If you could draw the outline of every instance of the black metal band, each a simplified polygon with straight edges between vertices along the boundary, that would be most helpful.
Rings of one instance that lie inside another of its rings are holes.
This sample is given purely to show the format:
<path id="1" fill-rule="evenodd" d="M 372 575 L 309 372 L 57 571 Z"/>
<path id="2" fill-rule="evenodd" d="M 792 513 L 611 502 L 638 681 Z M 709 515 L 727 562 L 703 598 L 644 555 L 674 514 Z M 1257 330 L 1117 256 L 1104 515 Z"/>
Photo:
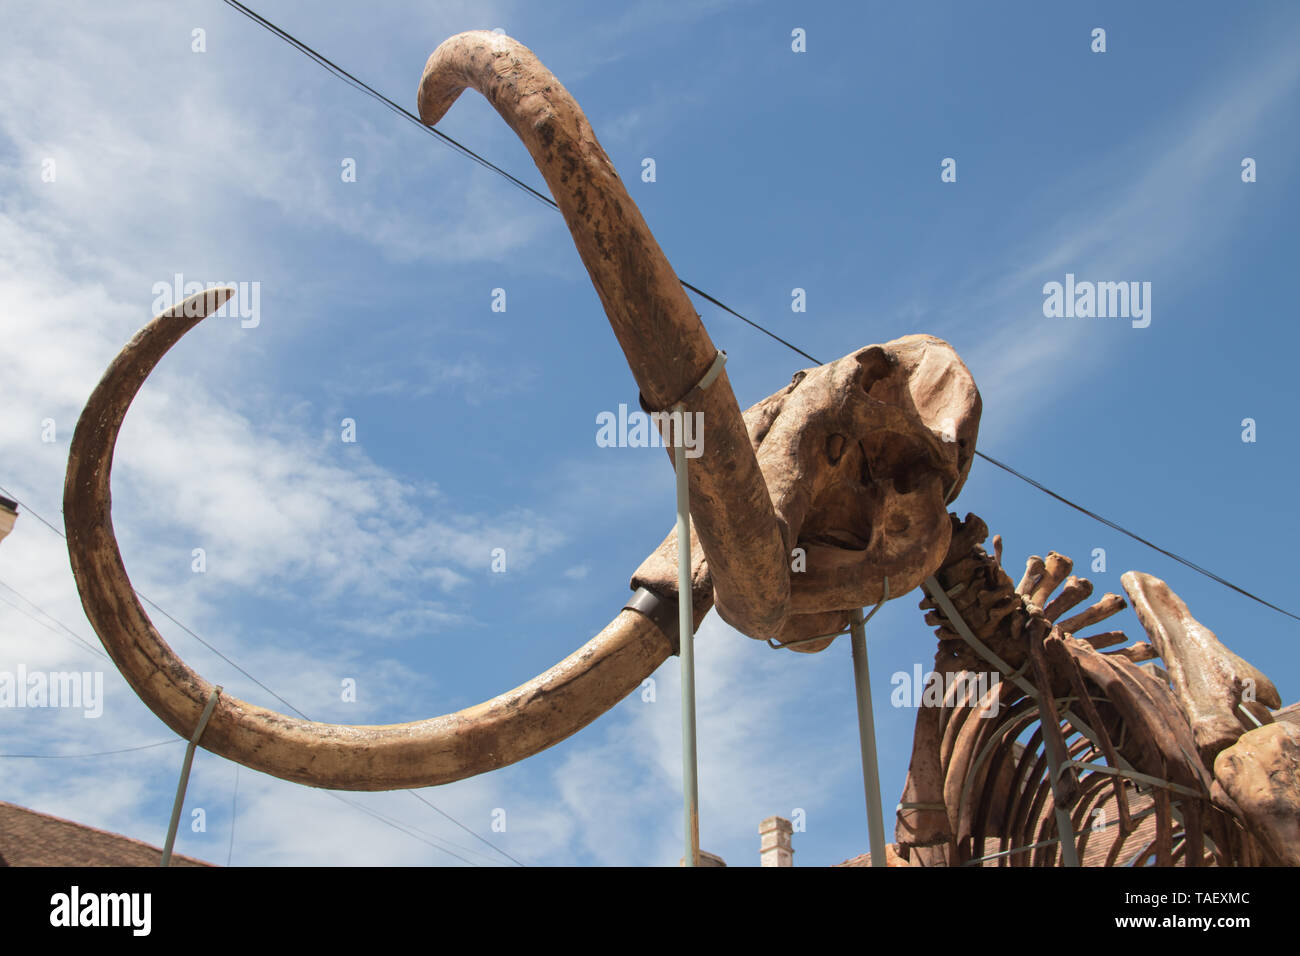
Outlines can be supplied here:
<path id="1" fill-rule="evenodd" d="M 669 640 L 673 647 L 673 655 L 680 653 L 678 600 L 662 596 L 641 586 L 633 595 L 624 606 L 623 610 L 633 610 L 649 618 Z"/>

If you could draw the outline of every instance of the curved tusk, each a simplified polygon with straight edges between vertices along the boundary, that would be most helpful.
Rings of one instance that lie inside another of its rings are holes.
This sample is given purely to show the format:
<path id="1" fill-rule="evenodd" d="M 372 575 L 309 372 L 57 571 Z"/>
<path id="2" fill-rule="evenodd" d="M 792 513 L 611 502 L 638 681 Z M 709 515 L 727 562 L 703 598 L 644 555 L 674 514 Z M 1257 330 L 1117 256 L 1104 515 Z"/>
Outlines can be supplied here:
<path id="1" fill-rule="evenodd" d="M 438 122 L 465 88 L 479 90 L 521 139 L 553 193 L 645 400 L 652 410 L 668 410 L 687 395 L 686 410 L 703 413 L 703 455 L 690 463 L 691 519 L 708 560 L 718 614 L 738 629 L 755 638 L 777 638 L 787 617 L 790 587 L 786 543 L 726 372 L 705 391 L 692 391 L 713 363 L 718 353 L 670 265 L 574 98 L 529 49 L 510 37 L 484 30 L 453 35 L 436 49 L 426 65 L 418 93 L 420 119 L 429 126 Z"/>
<path id="2" fill-rule="evenodd" d="M 201 743 L 204 748 L 257 770 L 306 785 L 345 790 L 385 790 L 439 785 L 508 765 L 560 742 L 600 716 L 638 686 L 673 652 L 673 645 L 645 615 L 623 609 L 603 631 L 576 652 L 529 682 L 490 700 L 452 714 L 417 722 L 379 726 L 334 725 L 294 719 L 223 694 L 210 718 Z M 224 288 L 193 296 L 149 322 L 117 356 L 87 402 L 72 440 L 64 496 L 65 524 L 72 569 L 86 614 L 104 646 L 136 694 L 178 735 L 191 736 L 213 687 L 172 652 L 141 606 L 125 570 L 112 524 L 110 482 L 115 443 L 127 410 L 149 373 L 176 341 L 234 293 Z"/>
<path id="3" fill-rule="evenodd" d="M 466 86 L 480 90 L 519 135 L 551 188 L 643 395 L 654 409 L 677 405 L 704 417 L 703 453 L 689 470 L 693 521 L 711 572 L 713 592 L 694 602 L 697 623 L 711 597 L 723 618 L 753 637 L 776 637 L 787 620 L 790 590 L 784 538 L 726 372 L 705 391 L 694 388 L 718 354 L 671 268 L 573 98 L 527 48 L 504 36 L 479 31 L 450 38 L 431 55 L 419 91 L 423 122 L 434 124 Z M 203 747 L 257 770 L 307 785 L 350 790 L 398 789 L 446 783 L 510 764 L 563 740 L 611 708 L 650 675 L 675 649 L 649 617 L 624 608 L 600 634 L 556 666 L 516 689 L 456 713 L 413 723 L 382 726 L 345 726 L 299 720 L 223 695 L 203 734 Z M 130 584 L 111 524 L 110 475 L 115 442 L 126 412 L 145 379 L 174 343 L 230 295 L 225 289 L 217 302 L 210 292 L 198 308 L 193 297 L 152 320 L 116 357 L 86 405 L 73 436 L 63 507 L 72 567 L 87 617 L 135 693 L 175 732 L 189 737 L 212 687 L 175 655 L 144 612 Z"/>

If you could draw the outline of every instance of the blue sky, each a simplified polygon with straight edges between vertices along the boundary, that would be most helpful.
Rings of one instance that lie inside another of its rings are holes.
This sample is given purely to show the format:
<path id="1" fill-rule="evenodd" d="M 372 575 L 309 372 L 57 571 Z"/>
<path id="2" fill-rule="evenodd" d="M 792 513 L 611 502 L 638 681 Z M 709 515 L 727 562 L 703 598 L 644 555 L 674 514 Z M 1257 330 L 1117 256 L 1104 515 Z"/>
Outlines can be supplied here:
<path id="1" fill-rule="evenodd" d="M 623 606 L 631 573 L 673 524 L 673 478 L 663 450 L 596 447 L 596 414 L 636 402 L 636 387 L 558 213 L 405 124 L 219 2 L 23 5 L 5 0 L 0 48 L 0 483 L 57 525 L 71 429 L 95 381 L 151 311 L 154 284 L 173 279 L 260 283 L 259 325 L 209 318 L 168 356 L 127 417 L 114 470 L 115 523 L 134 585 L 312 718 L 347 723 L 398 722 L 458 710 L 523 682 L 585 643 Z M 462 30 L 500 27 L 531 48 L 577 98 L 678 274 L 825 361 L 914 331 L 948 339 L 971 368 L 984 399 L 980 449 L 1270 600 L 1294 610 L 1295 348 L 1300 9 L 1289 3 L 1061 5 L 700 3 L 383 3 L 331 6 L 262 0 L 255 9 L 412 110 L 423 63 L 440 41 Z M 759 820 L 804 810 L 795 865 L 829 865 L 867 847 L 848 644 L 812 656 L 775 652 L 708 617 L 697 639 L 702 845 L 734 865 L 756 865 Z M 681 853 L 677 659 L 659 670 L 653 704 L 634 695 L 571 740 L 510 768 L 423 794 L 526 864 L 673 865 Z M 978 462 L 954 509 L 979 514 L 1003 537 L 1013 578 L 1029 553 L 1066 552 L 1103 594 L 1130 568 L 1163 576 L 1203 623 L 1275 681 L 1286 704 L 1299 698 L 1297 625 Z M 321 793 L 241 769 L 232 861 L 239 865 L 461 862 Z M 176 745 L 96 760 L 3 760 L 0 798 L 161 843 L 183 748 Z M 74 754 L 129 747 L 172 737 L 103 660 L 0 603 L 0 669 L 105 669 L 105 714 L 0 710 L 0 751 Z M 885 808 L 902 792 L 915 712 L 889 706 L 890 674 L 933 662 L 934 642 L 911 593 L 884 607 L 868 628 Z M 91 642 L 60 539 L 25 514 L 0 551 L 0 597 L 31 611 L 10 587 Z M 805 360 L 700 300 L 743 408 L 783 386 Z M 1065 278 L 1152 283 L 1152 321 L 1044 317 L 1042 286 Z M 226 862 L 235 766 L 200 751 L 186 807 L 206 810 L 206 833 L 182 827 L 177 851 Z M 483 99 L 466 93 L 439 128 L 545 192 L 527 153 Z M 493 852 L 404 793 L 347 797 L 481 863 Z M 189 664 L 239 697 L 277 708 L 276 701 L 157 614 L 154 622 Z M 1093 548 L 1106 549 L 1106 573 L 1087 570 Z M 507 573 L 490 571 L 492 548 L 506 548 Z M 1107 30 L 1107 52 L 1090 52 L 1092 28 Z M 340 701 L 341 679 L 357 680 L 358 701 Z M 957 160 L 957 182 L 939 181 L 944 157 Z M 1241 182 L 1242 158 L 1257 161 L 1258 182 Z M 342 419 L 356 420 L 357 443 L 340 441 Z M 790 311 L 794 287 L 807 290 L 807 312 Z M 791 52 L 793 28 L 807 30 L 807 52 Z M 656 160 L 656 182 L 640 181 L 643 158 Z M 206 53 L 191 52 L 193 29 L 206 30 Z M 507 311 L 491 311 L 494 288 L 506 289 Z M 1115 625 L 1142 636 L 1131 610 Z"/>

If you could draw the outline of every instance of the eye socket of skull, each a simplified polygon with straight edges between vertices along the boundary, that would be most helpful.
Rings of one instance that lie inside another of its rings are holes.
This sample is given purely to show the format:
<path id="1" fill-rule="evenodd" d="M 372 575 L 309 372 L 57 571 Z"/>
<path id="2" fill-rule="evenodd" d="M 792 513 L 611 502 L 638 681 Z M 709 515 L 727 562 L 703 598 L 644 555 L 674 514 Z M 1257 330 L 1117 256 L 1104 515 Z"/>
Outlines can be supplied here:
<path id="1" fill-rule="evenodd" d="M 860 478 L 862 485 L 869 487 L 888 482 L 898 494 L 909 494 L 917 488 L 925 477 L 939 471 L 944 474 L 946 484 L 956 478 L 955 471 L 948 462 L 936 462 L 931 450 L 909 435 L 892 431 L 880 430 L 866 435 L 858 442 L 861 453 Z"/>
<path id="2" fill-rule="evenodd" d="M 874 603 L 882 598 L 885 577 L 895 595 L 919 585 L 946 555 L 951 531 L 945 502 L 955 496 L 968 469 L 978 430 L 980 399 L 969 372 L 949 344 L 932 336 L 915 335 L 860 349 L 832 363 L 799 372 L 789 386 L 746 411 L 746 423 L 789 547 L 805 549 L 805 571 L 790 576 L 790 612 L 797 617 Z"/>
<path id="3" fill-rule="evenodd" d="M 883 345 L 868 346 L 855 354 L 859 387 L 870 407 L 882 402 L 915 422 L 915 426 L 887 416 L 884 421 L 889 430 L 912 437 L 919 434 L 919 444 L 930 446 L 919 455 L 904 442 L 880 461 L 872 442 L 865 445 L 872 477 L 896 480 L 900 491 L 915 486 L 927 466 L 944 475 L 950 502 L 959 491 L 972 464 L 981 410 L 980 396 L 968 369 L 948 343 L 929 335 L 908 335 Z"/>

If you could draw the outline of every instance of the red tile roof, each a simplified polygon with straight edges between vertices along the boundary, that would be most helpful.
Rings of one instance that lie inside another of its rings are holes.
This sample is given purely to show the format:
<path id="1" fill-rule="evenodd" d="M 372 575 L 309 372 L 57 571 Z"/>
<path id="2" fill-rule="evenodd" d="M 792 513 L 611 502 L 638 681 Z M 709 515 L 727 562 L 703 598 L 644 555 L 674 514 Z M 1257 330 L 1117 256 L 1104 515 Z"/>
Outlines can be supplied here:
<path id="1" fill-rule="evenodd" d="M 122 835 L 111 833 L 0 801 L 0 866 L 158 866 L 162 849 Z M 215 865 L 196 859 L 174 854 L 171 861 L 173 866 L 201 867 Z"/>

